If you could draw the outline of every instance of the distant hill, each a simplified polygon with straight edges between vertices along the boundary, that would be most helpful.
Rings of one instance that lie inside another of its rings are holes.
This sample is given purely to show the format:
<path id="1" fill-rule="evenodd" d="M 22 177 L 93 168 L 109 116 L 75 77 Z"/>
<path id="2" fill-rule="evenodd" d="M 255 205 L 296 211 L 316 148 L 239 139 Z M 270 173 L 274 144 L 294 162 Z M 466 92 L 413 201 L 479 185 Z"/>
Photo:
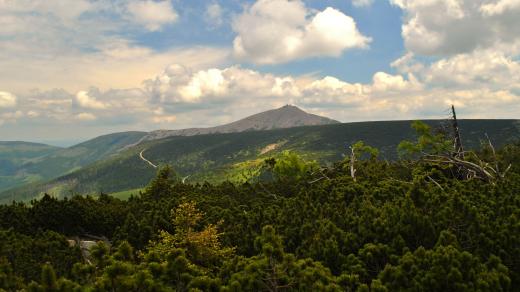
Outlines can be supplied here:
<path id="1" fill-rule="evenodd" d="M 48 180 L 74 171 L 99 160 L 105 159 L 116 153 L 129 149 L 141 143 L 173 136 L 190 136 L 217 133 L 229 133 L 297 127 L 302 126 L 335 124 L 340 122 L 331 119 L 307 113 L 294 106 L 287 106 L 253 115 L 229 124 L 208 128 L 197 128 L 178 130 L 159 130 L 148 133 L 144 132 L 127 132 L 117 133 L 101 136 L 68 148 L 58 149 L 40 155 L 39 159 L 25 160 L 24 154 L 19 152 L 13 153 L 11 159 L 18 159 L 20 163 L 14 164 L 9 160 L 0 165 L 0 192 L 12 188 L 29 183 Z"/>
<path id="2" fill-rule="evenodd" d="M 28 175 L 20 170 L 21 167 L 26 164 L 36 162 L 51 154 L 58 152 L 62 148 L 43 144 L 27 142 L 13 141 L 8 141 L 6 142 L 0 142 L 0 190 L 8 189 L 20 185 L 32 182 L 42 178 L 37 175 Z"/>
<path id="3" fill-rule="evenodd" d="M 104 192 L 109 193 L 144 187 L 155 175 L 156 169 L 140 157 L 140 153 L 146 160 L 158 165 L 170 164 L 181 177 L 187 177 L 190 182 L 217 181 L 236 178 L 250 166 L 260 162 L 266 158 L 275 156 L 283 150 L 297 151 L 309 159 L 314 159 L 324 163 L 330 163 L 342 159 L 347 151 L 347 147 L 360 139 L 380 150 L 382 159 L 397 159 L 396 148 L 399 142 L 405 139 L 414 139 L 415 134 L 411 126 L 411 121 L 385 121 L 337 124 L 234 133 L 212 134 L 189 136 L 174 136 L 142 143 L 108 158 L 94 163 L 79 170 L 44 183 L 34 184 L 0 193 L 0 202 L 5 203 L 13 199 L 27 200 L 46 192 L 58 196 L 64 196 L 74 192 L 83 194 Z M 479 148 L 481 142 L 487 133 L 497 147 L 520 140 L 520 122 L 516 120 L 459 120 L 465 149 Z M 441 121 L 425 121 L 432 126 L 438 125 Z"/>
<path id="4" fill-rule="evenodd" d="M 149 141 L 174 136 L 189 136 L 220 133 L 234 133 L 248 131 L 253 131 L 277 129 L 305 126 L 336 124 L 340 122 L 328 118 L 308 113 L 295 106 L 287 105 L 280 108 L 266 111 L 245 118 L 228 124 L 207 128 L 193 128 L 178 130 L 159 130 L 151 132 L 144 137 L 140 142 Z"/>
<path id="5" fill-rule="evenodd" d="M 0 191 L 28 183 L 51 179 L 79 169 L 84 166 L 114 154 L 123 147 L 138 142 L 147 132 L 123 132 L 98 137 L 68 148 L 60 148 L 41 144 L 21 142 L 0 142 L 0 163 L 0 183 Z"/>

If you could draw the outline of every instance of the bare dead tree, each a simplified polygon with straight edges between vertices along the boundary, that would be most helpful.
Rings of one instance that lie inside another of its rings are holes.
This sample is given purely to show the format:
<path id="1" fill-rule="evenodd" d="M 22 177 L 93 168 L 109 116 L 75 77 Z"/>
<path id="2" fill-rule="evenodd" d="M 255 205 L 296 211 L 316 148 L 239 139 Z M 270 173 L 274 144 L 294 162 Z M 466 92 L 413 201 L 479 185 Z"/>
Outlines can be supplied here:
<path id="1" fill-rule="evenodd" d="M 353 146 L 349 146 L 349 147 L 351 151 L 350 164 L 350 168 L 351 176 L 354 181 L 356 181 L 356 177 L 355 175 L 356 171 L 355 166 L 355 159 L 356 161 L 355 151 Z"/>
<path id="2" fill-rule="evenodd" d="M 453 134 L 453 150 L 451 153 L 441 154 L 433 154 L 423 153 L 422 161 L 448 166 L 455 168 L 455 174 L 459 179 L 466 180 L 477 179 L 492 183 L 499 179 L 503 179 L 512 166 L 510 165 L 503 171 L 501 172 L 494 147 L 486 133 L 488 143 L 493 155 L 493 163 L 487 162 L 478 157 L 474 152 L 465 152 L 463 146 L 460 131 L 454 105 L 451 106 L 452 114 L 451 123 Z"/>
<path id="3" fill-rule="evenodd" d="M 452 124 L 454 140 L 454 156 L 455 156 L 461 159 L 464 159 L 464 151 L 461 138 L 459 126 L 454 105 L 451 106 L 452 114 Z"/>

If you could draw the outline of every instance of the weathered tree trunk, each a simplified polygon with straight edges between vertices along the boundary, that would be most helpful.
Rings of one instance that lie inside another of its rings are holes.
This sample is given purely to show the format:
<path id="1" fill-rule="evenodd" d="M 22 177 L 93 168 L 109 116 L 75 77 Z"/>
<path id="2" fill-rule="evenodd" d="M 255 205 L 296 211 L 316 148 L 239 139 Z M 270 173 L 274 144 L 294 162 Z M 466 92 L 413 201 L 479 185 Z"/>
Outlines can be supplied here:
<path id="1" fill-rule="evenodd" d="M 461 138 L 460 132 L 455 109 L 453 104 L 451 108 L 452 110 L 452 122 L 454 141 L 454 157 L 461 159 L 464 159 L 464 151 Z"/>

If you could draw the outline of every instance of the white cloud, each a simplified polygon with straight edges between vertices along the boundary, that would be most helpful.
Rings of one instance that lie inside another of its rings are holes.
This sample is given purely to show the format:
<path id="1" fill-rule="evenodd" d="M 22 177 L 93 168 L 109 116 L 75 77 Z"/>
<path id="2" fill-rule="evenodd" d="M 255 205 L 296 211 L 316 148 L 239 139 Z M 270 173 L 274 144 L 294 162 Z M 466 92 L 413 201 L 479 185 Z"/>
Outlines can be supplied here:
<path id="1" fill-rule="evenodd" d="M 405 16 L 402 28 L 402 35 L 407 49 L 412 52 L 421 55 L 447 56 L 457 54 L 471 52 L 476 49 L 485 49 L 498 46 L 497 44 L 512 46 L 516 46 L 520 39 L 520 5 L 518 0 L 496 0 L 492 1 L 486 0 L 389 0 L 395 5 L 403 9 Z"/>
<path id="2" fill-rule="evenodd" d="M 516 61 L 511 57 L 497 50 L 489 49 L 491 50 L 477 50 L 469 54 L 461 54 L 440 60 L 432 64 L 424 70 L 425 79 L 430 83 L 439 86 L 461 86 L 484 87 L 494 89 L 506 89 L 516 85 L 520 84 L 520 63 Z"/>
<path id="3" fill-rule="evenodd" d="M 415 60 L 415 56 L 412 52 L 407 52 L 406 54 L 391 63 L 391 67 L 395 68 L 401 73 L 415 73 L 423 70 L 425 66 L 421 63 Z"/>
<path id="4" fill-rule="evenodd" d="M 164 114 L 171 110 L 176 112 L 176 125 L 180 126 L 213 125 L 221 121 L 219 111 L 226 111 L 228 118 L 224 121 L 231 121 L 259 111 L 290 103 L 346 121 L 429 118 L 440 118 L 447 107 L 453 103 L 460 107 L 466 117 L 515 117 L 515 110 L 520 113 L 520 95 L 514 94 L 514 89 L 520 87 L 518 64 L 512 60 L 496 55 L 485 56 L 480 54 L 469 56 L 460 56 L 428 65 L 417 62 L 411 54 L 400 60 L 402 69 L 411 66 L 402 64 L 413 64 L 414 72 L 393 75 L 385 72 L 375 72 L 371 83 L 350 83 L 331 76 L 321 78 L 311 77 L 280 76 L 262 73 L 236 66 L 221 69 L 217 68 L 195 71 L 179 66 L 172 66 L 154 79 L 147 82 L 146 92 L 165 106 Z M 193 116 L 194 109 L 204 109 L 205 120 L 195 121 L 189 120 L 188 116 Z M 495 78 L 484 83 L 478 77 L 486 78 L 485 71 Z M 451 83 L 438 79 L 442 76 L 454 76 Z M 487 111 L 480 110 L 483 106 L 488 107 Z M 474 74 L 469 72 L 471 67 L 475 70 Z M 478 65 L 477 60 L 481 60 L 483 64 Z"/>
<path id="5" fill-rule="evenodd" d="M 422 86 L 409 97 L 410 101 L 422 99 L 423 107 L 427 104 L 439 107 L 444 105 L 453 104 L 462 109 L 468 117 L 507 117 L 518 118 L 520 95 L 520 63 L 517 58 L 520 53 L 520 5 L 518 0 L 390 0 L 405 11 L 405 16 L 402 28 L 402 35 L 408 52 L 402 57 L 393 62 L 391 66 L 395 68 L 402 74 L 408 74 L 411 82 L 415 76 Z M 430 62 L 422 61 L 415 56 L 430 55 L 439 57 Z"/>
<path id="6" fill-rule="evenodd" d="M 222 25 L 224 21 L 223 18 L 223 8 L 216 2 L 214 2 L 207 5 L 205 14 L 206 22 L 210 24 L 213 27 L 218 27 Z"/>
<path id="7" fill-rule="evenodd" d="M 352 0 L 352 4 L 357 7 L 366 7 L 372 5 L 374 0 Z"/>
<path id="8" fill-rule="evenodd" d="M 94 114 L 90 113 L 88 113 L 82 112 L 84 113 L 80 113 L 75 116 L 76 118 L 77 119 L 81 121 L 92 121 L 97 119 L 97 118 Z"/>
<path id="9" fill-rule="evenodd" d="M 105 109 L 109 106 L 107 104 L 99 101 L 94 97 L 90 96 L 88 92 L 86 91 L 79 91 L 76 95 L 76 100 L 80 106 L 84 108 L 95 109 Z"/>
<path id="10" fill-rule="evenodd" d="M 394 91 L 399 92 L 416 90 L 421 88 L 421 84 L 415 78 L 411 73 L 408 77 L 409 80 L 405 80 L 404 76 L 398 75 L 393 75 L 383 72 L 376 72 L 373 77 L 373 82 L 372 89 L 377 92 L 387 92 Z"/>
<path id="11" fill-rule="evenodd" d="M 100 47 L 100 52 L 86 54 L 78 53 L 67 53 L 53 58 L 36 54 L 26 56 L 12 55 L 16 52 L 9 53 L 4 50 L 0 50 L 0 67 L 11 74 L 0 75 L 0 83 L 9 84 L 9 90 L 16 92 L 28 92 L 35 87 L 44 90 L 49 90 L 53 88 L 60 88 L 76 92 L 94 85 L 100 89 L 121 88 L 131 88 L 137 86 L 144 80 L 152 77 L 165 68 L 165 64 L 178 63 L 196 69 L 205 68 L 218 65 L 228 59 L 229 53 L 228 49 L 205 47 L 197 47 L 174 49 L 161 52 L 155 52 L 142 47 L 126 45 L 118 40 L 111 44 Z"/>
<path id="12" fill-rule="evenodd" d="M 17 97 L 14 95 L 8 92 L 2 91 L 0 91 L 0 108 L 8 108 L 16 106 L 17 102 Z"/>
<path id="13" fill-rule="evenodd" d="M 329 7 L 320 12 L 316 12 L 306 7 L 304 3 L 299 0 L 294 1 L 282 0 L 259 0 L 244 11 L 233 23 L 233 29 L 237 34 L 233 43 L 234 53 L 238 58 L 261 64 L 268 64 L 286 62 L 297 59 L 320 56 L 340 56 L 346 49 L 359 48 L 367 48 L 370 38 L 363 36 L 358 30 L 355 22 L 352 18 L 333 8 Z"/>
<path id="14" fill-rule="evenodd" d="M 286 96 L 298 96 L 300 92 L 295 80 L 289 76 L 282 77 L 269 74 L 262 74 L 256 71 L 242 68 L 238 66 L 234 66 L 222 69 L 213 68 L 194 72 L 182 66 L 176 65 L 171 65 L 163 73 L 152 79 L 145 82 L 148 94 L 160 102 L 176 104 L 189 103 L 207 104 L 229 101 L 238 102 L 240 97 L 271 98 Z"/>
<path id="15" fill-rule="evenodd" d="M 143 88 L 103 90 L 92 88 L 74 95 L 61 90 L 38 92 L 18 97 L 17 113 L 11 112 L 0 114 L 1 123 L 13 123 L 30 125 L 32 132 L 36 124 L 59 128 L 74 122 L 84 129 L 98 129 L 99 133 L 113 132 L 117 130 L 166 128 L 173 129 L 202 126 L 211 126 L 233 121 L 255 113 L 288 104 L 294 104 L 312 112 L 322 114 L 343 121 L 442 118 L 444 111 L 451 104 L 455 104 L 463 118 L 517 118 L 520 111 L 520 84 L 518 63 L 513 60 L 494 55 L 487 56 L 483 53 L 457 56 L 428 65 L 424 64 L 412 74 L 392 74 L 377 71 L 369 83 L 351 83 L 332 76 L 287 76 L 264 73 L 236 66 L 220 68 L 194 69 L 179 65 L 168 66 L 162 73 L 143 83 Z M 496 79 L 483 82 L 477 76 L 486 71 Z M 439 78 L 450 75 L 455 76 L 450 84 Z M 420 63 L 412 56 L 406 56 L 406 63 Z M 475 68 L 475 74 L 470 73 L 468 68 Z M 475 60 L 483 61 L 480 65 Z"/>
<path id="16" fill-rule="evenodd" d="M 131 5 L 167 5 L 162 2 L 142 1 L 80 1 L 73 8 L 67 0 L 43 1 L 0 1 L 0 68 L 9 74 L 0 75 L 0 84 L 10 84 L 0 95 L 0 124 L 17 123 L 1 129 L 3 133 L 19 131 L 25 125 L 29 138 L 41 129 L 56 129 L 56 136 L 61 131 L 76 134 L 68 125 L 73 123 L 91 135 L 121 130 L 210 126 L 235 120 L 242 117 L 289 103 L 343 121 L 425 118 L 443 117 L 443 110 L 454 103 L 465 118 L 517 118 L 520 111 L 520 30 L 517 1 L 495 0 L 391 0 L 404 11 L 403 36 L 408 51 L 391 65 L 398 73 L 378 72 L 367 83 L 352 83 L 333 76 L 297 76 L 272 74 L 229 65 L 230 50 L 225 48 L 191 47 L 157 51 L 131 41 L 125 33 L 158 29 L 177 20 L 152 13 L 136 16 L 128 11 Z M 352 18 L 335 9 L 313 10 L 305 6 L 303 1 L 261 0 L 245 8 L 244 12 L 233 20 L 233 28 L 237 34 L 233 49 L 236 56 L 257 63 L 276 63 L 317 56 L 336 56 L 351 48 L 361 48 L 369 44 L 369 39 L 361 34 Z M 208 21 L 218 24 L 222 16 L 222 8 L 214 1 L 206 9 Z M 433 61 L 424 61 L 423 55 L 434 55 Z"/>
<path id="17" fill-rule="evenodd" d="M 480 7 L 480 11 L 486 16 L 490 16 L 502 14 L 506 11 L 508 10 L 512 10 L 520 8 L 520 0 L 500 0 L 495 3 L 490 3 L 484 4 Z"/>
<path id="18" fill-rule="evenodd" d="M 178 90 L 183 101 L 190 102 L 199 101 L 202 96 L 217 96 L 222 95 L 227 93 L 227 85 L 221 70 L 215 69 L 210 69 L 206 71 L 200 71 L 195 74 L 187 85 L 182 86 Z"/>
<path id="19" fill-rule="evenodd" d="M 219 65 L 228 58 L 231 49 L 225 48 L 192 46 L 188 47 L 164 48 L 158 51 L 142 43 L 137 44 L 134 39 L 138 35 L 151 29 L 159 29 L 172 22 L 176 13 L 170 1 L 158 1 L 118 0 L 113 1 L 69 0 L 52 0 L 46 1 L 24 0 L 0 0 L 0 67 L 5 74 L 0 74 L 0 84 L 8 84 L 10 88 L 3 88 L 12 92 L 26 93 L 35 88 L 46 90 L 61 88 L 76 92 L 90 86 L 95 86 L 103 89 L 136 87 L 142 80 L 152 77 L 163 69 L 166 64 L 179 63 L 195 68 Z"/>
<path id="20" fill-rule="evenodd" d="M 167 0 L 156 1 L 150 0 L 133 0 L 128 3 L 127 9 L 133 18 L 133 20 L 137 23 L 142 25 L 151 31 L 155 31 L 160 30 L 163 25 L 174 23 L 178 19 L 178 15 L 171 3 L 171 1 Z"/>

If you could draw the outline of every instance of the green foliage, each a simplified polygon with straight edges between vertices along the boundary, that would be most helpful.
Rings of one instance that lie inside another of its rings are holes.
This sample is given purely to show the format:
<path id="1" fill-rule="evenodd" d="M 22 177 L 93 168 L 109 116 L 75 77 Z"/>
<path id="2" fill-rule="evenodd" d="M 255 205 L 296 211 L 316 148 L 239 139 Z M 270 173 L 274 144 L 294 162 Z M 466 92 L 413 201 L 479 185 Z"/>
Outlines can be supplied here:
<path id="1" fill-rule="evenodd" d="M 412 123 L 412 127 L 416 132 L 418 137 L 416 141 L 412 142 L 407 140 L 403 141 L 398 145 L 398 149 L 401 154 L 408 154 L 410 155 L 419 153 L 440 154 L 450 152 L 450 150 L 453 150 L 453 142 L 442 133 L 432 133 L 431 127 L 425 123 L 420 121 L 415 121 Z"/>
<path id="2" fill-rule="evenodd" d="M 10 271 L 15 275 L 28 280 L 35 280 L 39 279 L 40 273 L 40 266 L 44 263 L 49 263 L 53 265 L 59 275 L 69 276 L 69 273 L 74 263 L 81 259 L 78 249 L 70 248 L 64 236 L 52 231 L 38 232 L 34 235 L 30 236 L 19 233 L 12 229 L 9 230 L 0 230 L 0 262 L 6 271 L 5 274 L 9 275 Z M 5 260 L 9 261 L 9 265 L 5 264 Z"/>
<path id="3" fill-rule="evenodd" d="M 233 263 L 232 269 L 234 272 L 226 278 L 229 278 L 229 286 L 225 286 L 223 290 L 242 291 L 277 291 L 281 290 L 298 291 L 341 291 L 329 269 L 325 268 L 322 264 L 311 259 L 298 259 L 292 254 L 287 254 L 284 252 L 283 241 L 276 233 L 272 226 L 265 226 L 262 230 L 262 234 L 257 238 L 256 243 L 261 251 L 259 255 L 251 258 L 243 258 Z"/>
<path id="4" fill-rule="evenodd" d="M 10 290 L 20 290 L 23 285 L 23 279 L 15 274 L 9 261 L 4 257 L 0 257 L 0 287 L 0 291 L 2 291 L 1 289 Z"/>
<path id="5" fill-rule="evenodd" d="M 288 153 L 283 167 L 284 179 L 237 184 L 184 184 L 173 179 L 169 170 L 162 169 L 142 194 L 123 201 L 104 195 L 97 198 L 79 196 L 68 199 L 57 199 L 47 196 L 28 205 L 18 203 L 0 207 L 0 290 L 21 289 L 39 291 L 52 287 L 66 291 L 81 289 L 88 291 L 410 291 L 518 291 L 520 286 L 520 196 L 520 145 L 512 144 L 496 152 L 500 165 L 513 165 L 504 179 L 492 185 L 476 180 L 459 180 L 432 166 L 367 159 L 357 161 L 357 182 L 352 181 L 346 160 L 319 170 L 320 180 L 315 179 L 305 161 Z M 112 246 L 100 243 L 90 249 L 90 255 L 85 260 L 78 249 L 69 247 L 65 238 L 85 235 L 105 236 L 112 242 Z M 273 168 L 280 162 L 276 159 L 270 161 Z"/>
<path id="6" fill-rule="evenodd" d="M 204 214 L 197 209 L 194 202 L 187 202 L 179 205 L 176 209 L 172 210 L 172 222 L 175 228 L 175 234 L 171 234 L 163 230 L 159 232 L 158 241 L 151 243 L 150 251 L 166 257 L 173 251 L 180 249 L 184 249 L 187 257 L 190 261 L 206 269 L 214 269 L 225 260 L 233 256 L 234 248 L 223 247 L 220 241 L 222 234 L 218 232 L 217 225 L 210 224 L 201 230 L 197 228 Z M 223 222 L 217 222 L 218 226 Z"/>
<path id="7" fill-rule="evenodd" d="M 168 165 L 159 169 L 156 176 L 150 183 L 142 195 L 150 195 L 153 199 L 157 200 L 161 197 L 169 195 L 171 192 L 171 188 L 175 181 L 175 174 L 172 168 Z"/>
<path id="8" fill-rule="evenodd" d="M 421 247 L 414 252 L 408 252 L 401 257 L 397 265 L 387 265 L 383 271 L 379 274 L 379 278 L 384 285 L 391 290 L 404 290 L 415 291 L 422 290 L 427 286 L 429 291 L 508 291 L 510 288 L 510 280 L 507 267 L 503 265 L 497 257 L 491 255 L 489 264 L 482 263 L 477 257 L 466 251 L 462 251 L 451 245 L 446 246 L 437 246 L 431 250 L 427 250 Z"/>
<path id="9" fill-rule="evenodd" d="M 304 160 L 301 156 L 294 152 L 284 151 L 280 157 L 276 158 L 273 169 L 273 172 L 276 177 L 281 180 L 299 180 L 308 175 L 312 171 L 319 167 L 318 163 L 314 161 L 308 161 Z"/>
<path id="10" fill-rule="evenodd" d="M 365 144 L 363 141 L 358 141 L 351 146 L 353 151 L 356 156 L 356 157 L 360 157 L 364 154 L 368 154 L 370 159 L 376 159 L 379 155 L 379 151 L 378 149 Z"/>

